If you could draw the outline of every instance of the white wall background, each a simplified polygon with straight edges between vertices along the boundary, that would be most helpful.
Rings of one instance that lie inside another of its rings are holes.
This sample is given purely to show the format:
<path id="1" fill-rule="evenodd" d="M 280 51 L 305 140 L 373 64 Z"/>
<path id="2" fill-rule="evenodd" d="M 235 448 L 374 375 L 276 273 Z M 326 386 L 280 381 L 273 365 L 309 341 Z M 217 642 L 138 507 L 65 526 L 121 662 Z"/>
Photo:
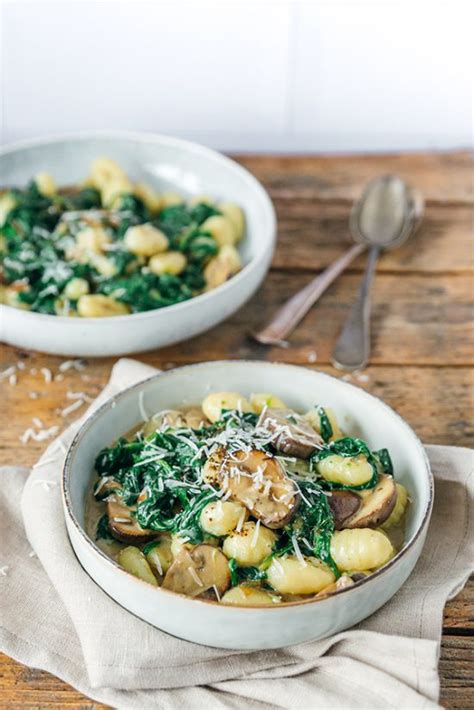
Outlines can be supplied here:
<path id="1" fill-rule="evenodd" d="M 447 148 L 472 145 L 472 3 L 463 1 L 381 0 L 344 2 L 337 0 L 304 2 L 250 0 L 210 2 L 205 0 L 73 2 L 13 2 L 2 2 L 1 140 L 5 143 L 38 135 L 95 128 L 118 128 L 162 132 L 194 139 L 223 150 L 291 152 L 300 151 L 364 151 Z"/>

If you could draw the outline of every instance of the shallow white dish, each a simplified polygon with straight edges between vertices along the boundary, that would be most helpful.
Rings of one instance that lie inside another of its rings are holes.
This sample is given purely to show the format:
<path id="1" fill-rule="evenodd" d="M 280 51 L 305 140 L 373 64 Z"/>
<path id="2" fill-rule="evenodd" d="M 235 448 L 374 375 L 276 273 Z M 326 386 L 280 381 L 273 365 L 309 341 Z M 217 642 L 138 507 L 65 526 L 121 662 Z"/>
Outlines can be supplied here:
<path id="1" fill-rule="evenodd" d="M 166 136 L 121 132 L 94 132 L 24 142 L 3 148 L 0 152 L 0 173 L 3 186 L 23 186 L 38 172 L 46 171 L 52 174 L 58 185 L 70 185 L 83 180 L 88 173 L 91 162 L 96 158 L 105 155 L 116 160 L 133 181 L 147 182 L 160 191 L 176 191 L 188 197 L 199 194 L 209 194 L 217 199 L 237 202 L 245 210 L 246 232 L 239 248 L 244 266 L 240 272 L 221 287 L 185 302 L 161 309 L 124 316 L 105 318 L 71 318 L 41 314 L 0 305 L 0 341 L 19 347 L 55 354 L 78 356 L 108 356 L 132 353 L 167 346 L 206 331 L 231 315 L 253 295 L 267 273 L 273 254 L 276 231 L 275 213 L 270 199 L 262 186 L 249 172 L 227 157 L 197 144 Z"/>
<path id="2" fill-rule="evenodd" d="M 126 390 L 102 406 L 83 426 L 74 439 L 67 457 L 63 474 L 63 505 L 68 534 L 79 561 L 92 578 L 117 602 L 139 617 L 175 636 L 201 644 L 230 649 L 252 649 L 275 648 L 328 636 L 358 623 L 386 603 L 407 579 L 416 563 L 424 544 L 433 503 L 433 479 L 423 446 L 409 426 L 387 405 L 360 389 L 324 374 L 289 365 L 242 361 L 224 362 L 198 364 L 168 371 Z M 412 500 L 408 515 L 405 547 L 381 570 L 330 597 L 281 605 L 257 607 L 230 606 L 194 599 L 152 586 L 127 573 L 103 553 L 84 533 L 85 504 L 92 478 L 95 458 L 99 451 L 141 420 L 141 403 L 148 414 L 182 405 L 199 403 L 209 391 L 240 391 L 245 395 L 259 391 L 271 392 L 281 397 L 289 406 L 299 410 L 306 410 L 318 403 L 333 407 L 342 426 L 348 434 L 364 438 L 372 449 L 388 447 L 392 456 L 396 478 L 408 488 Z"/>

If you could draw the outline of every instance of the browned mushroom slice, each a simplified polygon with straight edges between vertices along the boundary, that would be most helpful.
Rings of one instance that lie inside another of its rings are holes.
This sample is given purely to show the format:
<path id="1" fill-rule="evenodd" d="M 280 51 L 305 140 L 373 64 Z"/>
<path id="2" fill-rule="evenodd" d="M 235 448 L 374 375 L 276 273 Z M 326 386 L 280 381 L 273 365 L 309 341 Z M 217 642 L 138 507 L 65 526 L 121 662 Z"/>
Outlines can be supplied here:
<path id="1" fill-rule="evenodd" d="M 273 443 L 277 450 L 290 456 L 306 459 L 318 448 L 322 446 L 324 442 L 320 435 L 313 429 L 306 419 L 290 410 L 268 408 L 263 410 L 257 425 L 277 435 Z"/>
<path id="2" fill-rule="evenodd" d="M 344 522 L 349 518 L 355 515 L 361 506 L 362 500 L 358 494 L 352 491 L 340 490 L 333 490 L 328 497 L 328 503 L 332 513 L 333 513 L 336 531 L 342 529 Z"/>
<path id="3" fill-rule="evenodd" d="M 392 477 L 387 475 L 381 475 L 377 484 L 369 494 L 363 499 L 361 508 L 352 516 L 343 523 L 343 528 L 357 528 L 368 527 L 375 528 L 382 524 L 390 515 L 396 503 L 397 495 L 397 491 L 396 486 Z"/>
<path id="4" fill-rule="evenodd" d="M 205 594 L 208 590 L 213 590 L 218 600 L 230 585 L 231 579 L 227 557 L 219 549 L 206 544 L 201 544 L 190 550 L 183 548 L 178 555 L 168 570 L 163 581 L 162 587 L 172 591 L 194 597 Z"/>
<path id="5" fill-rule="evenodd" d="M 146 542 L 156 537 L 157 533 L 151 530 L 143 529 L 136 520 L 132 516 L 133 509 L 125 505 L 119 497 L 115 495 L 111 495 L 107 500 L 107 504 L 108 526 L 111 534 L 119 541 L 129 543 L 135 543 Z"/>
<path id="6" fill-rule="evenodd" d="M 273 529 L 281 528 L 291 520 L 296 512 L 299 499 L 298 491 L 294 482 L 286 476 L 283 468 L 277 459 L 259 450 L 252 450 L 249 452 L 239 451 L 226 454 L 219 472 L 219 484 L 224 491 L 230 491 L 232 499 L 242 503 L 254 517 L 261 520 L 266 527 Z"/>

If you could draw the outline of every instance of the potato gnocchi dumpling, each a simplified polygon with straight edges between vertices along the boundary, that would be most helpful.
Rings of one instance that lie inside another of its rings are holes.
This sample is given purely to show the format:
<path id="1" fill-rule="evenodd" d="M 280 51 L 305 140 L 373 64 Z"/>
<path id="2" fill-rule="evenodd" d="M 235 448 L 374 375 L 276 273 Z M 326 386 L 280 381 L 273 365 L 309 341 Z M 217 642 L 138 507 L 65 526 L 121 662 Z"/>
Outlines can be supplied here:
<path id="1" fill-rule="evenodd" d="M 249 585 L 239 585 L 228 590 L 221 599 L 221 603 L 247 606 L 264 605 L 270 605 L 281 602 L 281 598 L 276 595 L 257 587 Z"/>
<path id="2" fill-rule="evenodd" d="M 253 412 L 252 407 L 248 400 L 237 392 L 219 392 L 209 394 L 204 400 L 202 404 L 202 409 L 205 416 L 213 423 L 219 419 L 223 410 L 238 410 L 244 412 Z"/>
<path id="3" fill-rule="evenodd" d="M 220 603 L 241 606 L 273 605 L 325 597 L 350 588 L 387 563 L 400 549 L 409 497 L 406 487 L 394 480 L 393 464 L 387 449 L 372 450 L 364 440 L 343 433 L 332 408 L 317 404 L 304 414 L 288 407 L 277 393 L 250 393 L 235 391 L 211 391 L 200 403 L 159 411 L 99 453 L 95 466 L 97 474 L 90 503 L 95 513 L 89 516 L 88 531 L 100 547 L 128 571 L 156 587 Z M 98 295 L 86 293 L 79 296 L 80 304 Z M 73 293 L 81 294 L 84 287 L 79 280 Z"/>
<path id="4" fill-rule="evenodd" d="M 224 502 L 220 501 L 210 503 L 201 511 L 200 522 L 202 528 L 206 533 L 216 536 L 224 536 L 228 535 L 236 529 L 239 525 L 242 526 L 247 517 L 247 511 L 245 507 L 238 503 L 229 500 Z"/>
<path id="5" fill-rule="evenodd" d="M 278 396 L 268 393 L 255 393 L 250 396 L 250 403 L 256 413 L 260 414 L 265 408 L 286 409 L 286 406 L 282 400 Z"/>
<path id="6" fill-rule="evenodd" d="M 242 260 L 236 245 L 245 235 L 245 217 L 241 208 L 233 202 L 223 202 L 206 195 L 196 195 L 188 199 L 175 192 L 160 192 L 146 182 L 134 183 L 121 167 L 109 157 L 100 157 L 93 162 L 88 178 L 79 185 L 59 187 L 48 172 L 38 173 L 25 188 L 14 187 L 0 196 L 0 268 L 3 288 L 13 289 L 2 293 L 0 302 L 6 305 L 47 314 L 77 317 L 108 317 L 157 309 L 183 302 L 222 285 L 242 269 Z M 85 295 L 112 299 L 120 306 L 108 308 L 95 306 L 99 302 L 79 301 Z"/>
<path id="7" fill-rule="evenodd" d="M 252 521 L 249 521 L 242 526 L 240 531 L 234 530 L 225 539 L 223 545 L 224 554 L 230 559 L 236 560 L 237 564 L 242 567 L 258 566 L 264 559 L 270 555 L 276 538 L 275 533 L 267 528 Z"/>
<path id="8" fill-rule="evenodd" d="M 393 556 L 394 552 L 392 545 L 389 539 L 383 532 L 366 528 L 356 528 L 336 531 L 332 537 L 330 550 L 331 555 L 340 571 L 347 571 L 351 570 L 362 571 L 369 569 L 374 570 L 385 564 Z"/>
<path id="9" fill-rule="evenodd" d="M 395 505 L 392 512 L 386 521 L 381 526 L 385 531 L 399 524 L 406 510 L 408 503 L 408 491 L 402 484 L 396 483 L 397 497 Z"/>
<path id="10" fill-rule="evenodd" d="M 335 576 L 331 569 L 320 560 L 308 557 L 300 560 L 295 557 L 289 556 L 274 559 L 267 570 L 267 577 L 272 587 L 277 591 L 283 594 L 303 595 L 310 594 L 315 594 L 331 584 L 335 581 Z"/>
<path id="11" fill-rule="evenodd" d="M 317 467 L 318 472 L 327 481 L 348 486 L 358 486 L 367 483 L 373 476 L 373 469 L 366 457 L 362 454 L 355 457 L 348 457 L 340 456 L 336 454 L 327 457 L 318 462 Z"/>

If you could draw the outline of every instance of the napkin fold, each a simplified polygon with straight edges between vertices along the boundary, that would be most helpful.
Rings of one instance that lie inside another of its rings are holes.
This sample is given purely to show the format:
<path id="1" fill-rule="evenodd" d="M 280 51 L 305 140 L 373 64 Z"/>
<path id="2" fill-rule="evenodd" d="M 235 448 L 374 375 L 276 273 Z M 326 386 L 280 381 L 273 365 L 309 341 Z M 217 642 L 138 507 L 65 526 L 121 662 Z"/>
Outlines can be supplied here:
<path id="1" fill-rule="evenodd" d="M 85 418 L 111 395 L 157 371 L 133 360 L 123 359 L 114 366 L 109 384 L 85 414 L 50 445 L 32 471 L 12 466 L 1 469 L 0 506 L 0 592 L 0 649 L 22 663 L 51 672 L 95 700 L 121 708 L 207 708 L 226 709 L 241 708 L 243 703 L 250 708 L 345 708 L 355 706 L 362 708 L 436 708 L 439 693 L 438 660 L 444 602 L 459 593 L 473 567 L 473 499 L 472 452 L 467 449 L 433 446 L 426 447 L 436 481 L 435 504 L 427 542 L 413 574 L 393 599 L 374 615 L 356 627 L 326 639 L 277 650 L 253 652 L 230 651 L 199 646 L 167 635 L 128 613 L 105 594 L 82 569 L 69 544 L 62 511 L 60 479 L 66 449 Z"/>

